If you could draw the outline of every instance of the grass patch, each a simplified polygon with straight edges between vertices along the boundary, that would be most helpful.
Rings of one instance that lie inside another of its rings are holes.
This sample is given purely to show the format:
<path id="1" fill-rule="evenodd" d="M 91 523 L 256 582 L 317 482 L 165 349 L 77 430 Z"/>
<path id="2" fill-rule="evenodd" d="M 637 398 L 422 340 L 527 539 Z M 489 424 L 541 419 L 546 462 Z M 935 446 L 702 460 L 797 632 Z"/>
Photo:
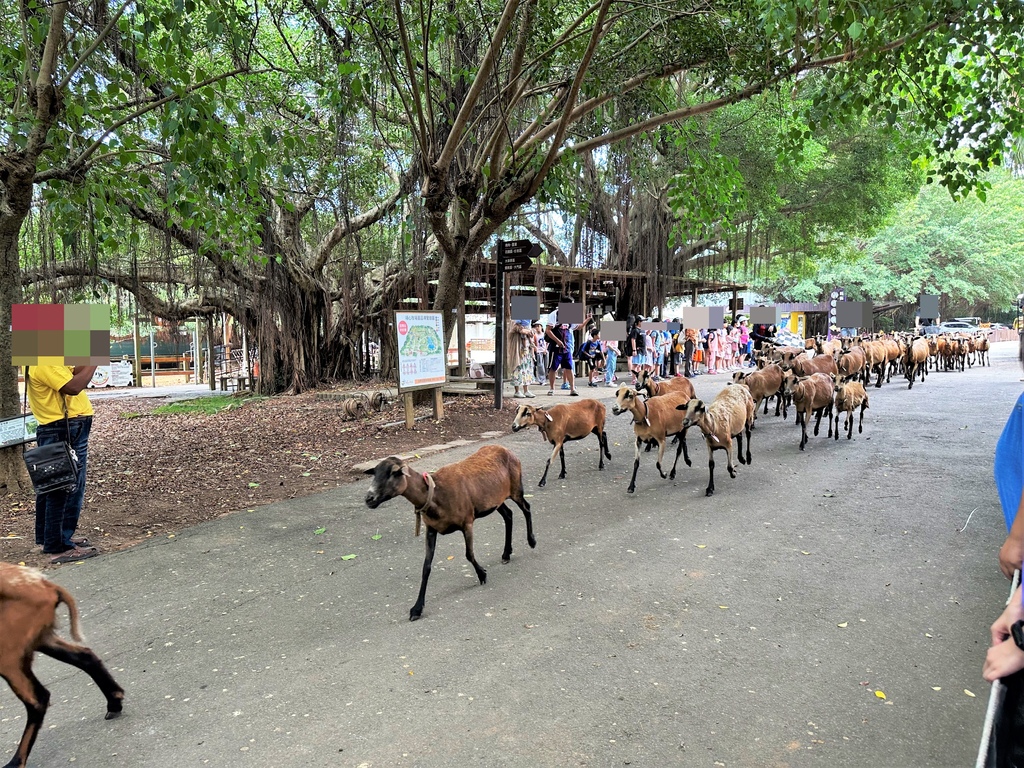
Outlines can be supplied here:
<path id="1" fill-rule="evenodd" d="M 240 407 L 246 403 L 266 399 L 261 397 L 239 397 L 232 395 L 214 395 L 212 396 L 179 401 L 159 406 L 152 411 L 156 415 L 187 414 L 211 415 L 221 411 Z"/>

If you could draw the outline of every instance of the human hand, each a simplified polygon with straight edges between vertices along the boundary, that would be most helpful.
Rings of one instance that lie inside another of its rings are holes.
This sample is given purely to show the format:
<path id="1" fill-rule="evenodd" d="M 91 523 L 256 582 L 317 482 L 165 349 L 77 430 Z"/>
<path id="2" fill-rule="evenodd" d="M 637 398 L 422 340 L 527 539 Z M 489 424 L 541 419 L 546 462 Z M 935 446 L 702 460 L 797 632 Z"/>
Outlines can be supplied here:
<path id="1" fill-rule="evenodd" d="M 993 682 L 998 679 L 1004 678 L 1024 668 L 1024 651 L 1017 647 L 1013 639 L 1008 639 L 992 647 L 988 650 L 983 668 L 983 676 L 986 681 Z"/>
<path id="2" fill-rule="evenodd" d="M 1002 613 L 990 627 L 992 642 L 993 647 L 1006 640 L 1011 634 L 1011 626 L 1020 620 L 1024 619 L 1024 605 L 1021 600 L 1021 589 L 1019 586 L 1014 592 L 1008 604 Z"/>
<path id="3" fill-rule="evenodd" d="M 1001 548 L 999 552 L 999 558 L 1000 568 L 1003 574 L 1008 578 L 1012 579 L 1015 570 L 1020 569 L 1024 560 L 1024 542 L 1017 537 L 1013 536 L 1008 536 Z"/>

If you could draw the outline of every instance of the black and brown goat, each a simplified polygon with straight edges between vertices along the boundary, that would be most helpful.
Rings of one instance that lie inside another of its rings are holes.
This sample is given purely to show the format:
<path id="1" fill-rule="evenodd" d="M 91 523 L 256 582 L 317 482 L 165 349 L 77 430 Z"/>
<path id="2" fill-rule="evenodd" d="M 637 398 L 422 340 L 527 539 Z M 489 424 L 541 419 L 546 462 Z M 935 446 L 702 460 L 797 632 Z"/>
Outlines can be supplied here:
<path id="1" fill-rule="evenodd" d="M 834 400 L 835 422 L 835 440 L 839 440 L 840 432 L 839 420 L 842 414 L 846 414 L 845 426 L 848 439 L 852 439 L 854 416 L 854 411 L 860 407 L 860 418 L 858 433 L 862 433 L 863 427 L 864 412 L 869 406 L 868 397 L 863 384 L 859 379 L 839 377 L 835 382 Z"/>
<path id="2" fill-rule="evenodd" d="M 682 414 L 677 413 L 675 406 L 681 402 L 686 402 L 684 396 L 675 393 L 654 398 L 645 399 L 630 387 L 623 385 L 616 390 L 616 401 L 612 408 L 615 416 L 629 411 L 633 419 L 633 427 L 635 438 L 634 466 L 627 492 L 633 494 L 640 461 L 641 447 L 644 443 L 651 441 L 656 442 L 659 448 L 656 468 L 662 478 L 674 479 L 680 452 L 687 466 L 691 465 L 687 449 Z M 667 476 L 662 469 L 667 438 L 673 434 L 680 438 L 671 472 Z"/>
<path id="3" fill-rule="evenodd" d="M 802 433 L 799 450 L 803 451 L 808 440 L 807 427 L 810 416 L 816 415 L 814 430 L 815 437 L 819 434 L 820 423 L 823 415 L 828 415 L 829 432 L 827 437 L 832 437 L 832 420 L 834 389 L 834 382 L 831 376 L 819 372 L 805 378 L 798 378 L 791 374 L 787 376 L 784 385 L 785 391 L 791 395 L 799 416 Z"/>
<path id="4" fill-rule="evenodd" d="M 679 394 L 689 399 L 695 396 L 694 386 L 686 377 L 674 377 L 656 382 L 648 371 L 642 370 L 637 378 L 636 390 L 650 398 L 671 394 Z"/>
<path id="5" fill-rule="evenodd" d="M 535 425 L 545 440 L 555 447 L 547 462 L 538 486 L 544 487 L 551 462 L 558 454 L 561 461 L 561 471 L 558 478 L 565 479 L 566 473 L 564 443 L 582 439 L 593 433 L 599 439 L 599 470 L 603 470 L 605 457 L 611 459 L 605 427 L 606 409 L 603 403 L 594 399 L 585 399 L 569 404 L 560 404 L 548 407 L 521 405 L 511 426 L 513 432 Z"/>
<path id="6" fill-rule="evenodd" d="M 26 727 L 14 756 L 5 768 L 23 768 L 38 734 L 49 704 L 50 694 L 32 672 L 34 653 L 39 652 L 80 669 L 91 677 L 107 700 L 106 719 L 116 718 L 121 712 L 124 690 L 116 683 L 103 663 L 91 649 L 81 644 L 78 610 L 74 598 L 62 587 L 48 580 L 35 570 L 7 563 L 0 563 L 0 674 L 27 709 Z M 67 606 L 70 618 L 70 633 L 75 642 L 69 642 L 55 635 L 56 609 L 62 602 Z"/>
<path id="7" fill-rule="evenodd" d="M 531 548 L 536 546 L 530 505 L 524 496 L 520 461 L 510 450 L 498 445 L 486 445 L 465 459 L 445 466 L 432 473 L 415 471 L 400 457 L 389 457 L 365 473 L 373 476 L 373 483 L 364 501 L 372 510 L 396 496 L 403 496 L 414 505 L 416 516 L 416 535 L 419 536 L 421 519 L 427 525 L 426 551 L 418 600 L 410 611 L 410 620 L 415 621 L 421 617 L 438 534 L 445 535 L 459 531 L 463 532 L 466 558 L 473 566 L 481 584 L 486 583 L 486 572 L 475 559 L 473 548 L 473 528 L 475 520 L 497 510 L 505 522 L 505 540 L 502 561 L 507 563 L 511 559 L 513 514 L 505 502 L 511 498 L 521 508 L 526 521 L 528 542 Z"/>

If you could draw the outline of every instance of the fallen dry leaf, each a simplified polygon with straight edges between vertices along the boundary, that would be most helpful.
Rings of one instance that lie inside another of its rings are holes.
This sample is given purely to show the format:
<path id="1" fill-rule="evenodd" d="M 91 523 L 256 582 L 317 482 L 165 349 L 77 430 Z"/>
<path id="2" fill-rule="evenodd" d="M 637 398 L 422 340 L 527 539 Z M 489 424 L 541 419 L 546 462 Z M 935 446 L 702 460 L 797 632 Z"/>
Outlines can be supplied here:
<path id="1" fill-rule="evenodd" d="M 840 628 L 845 628 L 848 626 L 848 622 L 843 622 L 836 625 Z"/>
<path id="2" fill-rule="evenodd" d="M 964 689 L 964 694 L 972 698 L 975 698 L 976 696 L 974 693 L 967 689 Z"/>
<path id="3" fill-rule="evenodd" d="M 941 691 L 941 687 L 937 686 L 934 686 L 933 685 L 932 690 L 937 691 Z"/>
<path id="4" fill-rule="evenodd" d="M 880 690 L 876 690 L 875 692 L 875 696 L 880 699 L 885 700 L 886 700 L 886 696 L 884 692 Z"/>

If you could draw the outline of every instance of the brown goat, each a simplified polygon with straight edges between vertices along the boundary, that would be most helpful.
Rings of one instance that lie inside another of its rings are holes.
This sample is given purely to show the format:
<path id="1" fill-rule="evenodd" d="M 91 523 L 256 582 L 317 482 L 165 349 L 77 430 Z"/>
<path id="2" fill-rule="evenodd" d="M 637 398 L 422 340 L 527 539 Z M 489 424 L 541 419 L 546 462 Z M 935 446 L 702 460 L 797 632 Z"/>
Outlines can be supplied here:
<path id="1" fill-rule="evenodd" d="M 28 757 L 39 731 L 48 707 L 50 693 L 34 675 L 31 668 L 35 651 L 81 669 L 91 677 L 107 700 L 106 720 L 114 718 L 121 714 L 124 691 L 114 680 L 102 662 L 91 649 L 82 645 L 77 606 L 72 596 L 62 587 L 48 580 L 35 570 L 7 563 L 0 562 L 0 655 L 0 676 L 5 679 L 27 709 L 27 723 L 17 750 L 6 768 L 21 768 L 27 764 Z M 61 603 L 67 604 L 70 618 L 70 632 L 75 644 L 55 635 L 56 609 Z"/>
<path id="2" fill-rule="evenodd" d="M 801 416 L 802 435 L 799 449 L 804 451 L 807 440 L 807 424 L 812 414 L 817 416 L 813 435 L 818 436 L 822 415 L 829 415 L 829 430 L 828 437 L 832 437 L 832 416 L 834 385 L 832 377 L 826 374 L 816 373 L 806 378 L 799 378 L 792 375 L 788 376 L 784 383 L 785 390 L 792 395 L 795 407 Z"/>
<path id="3" fill-rule="evenodd" d="M 980 335 L 974 339 L 974 349 L 979 365 L 992 365 L 989 358 L 990 344 L 989 339 L 987 335 Z"/>
<path id="4" fill-rule="evenodd" d="M 594 399 L 585 399 L 569 404 L 560 404 L 544 408 L 526 405 L 521 405 L 511 426 L 513 432 L 536 425 L 544 439 L 555 446 L 537 486 L 544 487 L 551 462 L 556 454 L 560 456 L 561 468 L 559 479 L 566 478 L 564 443 L 585 438 L 592 433 L 599 439 L 599 470 L 603 470 L 605 457 L 611 459 L 605 427 L 606 409 L 603 403 Z"/>
<path id="5" fill-rule="evenodd" d="M 834 404 L 835 426 L 835 440 L 838 441 L 840 432 L 839 422 L 841 414 L 846 413 L 846 426 L 848 440 L 852 438 L 854 415 L 854 410 L 860 407 L 860 420 L 857 433 L 862 433 L 864 412 L 869 406 L 867 394 L 862 381 L 840 377 L 835 382 Z"/>
<path id="6" fill-rule="evenodd" d="M 686 444 L 682 414 L 677 413 L 674 406 L 687 400 L 676 393 L 645 400 L 632 388 L 624 385 L 619 387 L 616 393 L 616 401 L 612 408 L 615 415 L 628 412 L 632 415 L 635 438 L 635 451 L 633 471 L 627 493 L 633 493 L 640 460 L 641 446 L 647 441 L 655 441 L 659 447 L 656 467 L 662 478 L 674 479 L 680 452 L 687 466 L 691 465 Z M 671 435 L 678 435 L 679 441 L 674 462 L 670 473 L 666 476 L 661 467 L 664 456 L 667 437 Z"/>
<path id="7" fill-rule="evenodd" d="M 861 347 L 853 347 L 840 353 L 837 362 L 838 375 L 845 378 L 850 378 L 855 377 L 862 380 L 866 363 L 865 350 Z"/>
<path id="8" fill-rule="evenodd" d="M 865 358 L 865 368 L 863 380 L 866 386 L 869 383 L 872 375 L 877 369 L 877 378 L 875 387 L 880 389 L 888 361 L 888 352 L 884 343 L 877 341 L 864 341 L 860 347 L 864 350 Z"/>
<path id="9" fill-rule="evenodd" d="M 836 361 L 831 355 L 816 355 L 812 358 L 804 357 L 797 357 L 792 360 L 791 367 L 794 373 L 799 377 L 805 377 L 817 373 L 836 375 L 838 372 Z"/>
<path id="10" fill-rule="evenodd" d="M 416 533 L 418 537 L 422 518 L 427 526 L 426 551 L 418 600 L 410 611 L 410 620 L 415 621 L 421 617 L 438 534 L 446 535 L 459 530 L 464 534 L 466 559 L 472 564 L 481 584 L 486 583 L 486 572 L 476 561 L 473 550 L 473 527 L 475 520 L 497 510 L 505 522 L 505 543 L 501 561 L 509 562 L 512 552 L 512 511 L 504 502 L 510 498 L 521 508 L 527 524 L 527 540 L 531 548 L 536 547 L 530 506 L 524 496 L 520 461 L 510 450 L 498 445 L 486 445 L 465 459 L 442 467 L 433 473 L 416 472 L 400 457 L 389 457 L 364 474 L 373 475 L 373 483 L 364 501 L 371 510 L 397 496 L 403 496 L 414 505 L 416 516 Z"/>
<path id="11" fill-rule="evenodd" d="M 684 412 L 684 426 L 697 425 L 704 434 L 709 456 L 709 483 L 706 489 L 706 497 L 714 494 L 714 450 L 726 450 L 728 472 L 733 479 L 737 476 L 732 456 L 732 440 L 737 440 L 737 453 L 740 463 L 749 465 L 751 461 L 750 444 L 750 432 L 754 421 L 755 405 L 750 393 L 744 386 L 729 385 L 722 389 L 709 405 L 695 398 L 686 403 L 676 405 L 677 409 Z M 744 454 L 743 442 L 744 432 L 747 439 L 746 453 Z"/>
<path id="12" fill-rule="evenodd" d="M 768 413 L 768 401 L 771 397 L 776 396 L 776 417 L 782 409 L 783 419 L 788 418 L 788 404 L 782 392 L 784 373 L 780 365 L 772 363 L 757 371 L 752 372 L 738 371 L 733 374 L 733 381 L 747 387 L 755 403 L 755 419 L 759 408 L 762 402 L 764 403 L 764 414 Z"/>
<path id="13" fill-rule="evenodd" d="M 653 381 L 652 375 L 647 370 L 642 370 L 637 378 L 636 391 L 644 394 L 649 398 L 661 396 L 668 394 L 680 394 L 689 399 L 694 397 L 695 393 L 692 383 L 684 377 L 675 377 L 657 382 Z"/>
<path id="14" fill-rule="evenodd" d="M 919 337 L 914 340 L 907 350 L 904 360 L 904 364 L 905 374 L 909 382 L 908 389 L 912 389 L 914 381 L 920 372 L 922 382 L 924 382 L 927 370 L 927 365 L 929 357 L 929 346 L 927 340 L 923 337 Z"/>

